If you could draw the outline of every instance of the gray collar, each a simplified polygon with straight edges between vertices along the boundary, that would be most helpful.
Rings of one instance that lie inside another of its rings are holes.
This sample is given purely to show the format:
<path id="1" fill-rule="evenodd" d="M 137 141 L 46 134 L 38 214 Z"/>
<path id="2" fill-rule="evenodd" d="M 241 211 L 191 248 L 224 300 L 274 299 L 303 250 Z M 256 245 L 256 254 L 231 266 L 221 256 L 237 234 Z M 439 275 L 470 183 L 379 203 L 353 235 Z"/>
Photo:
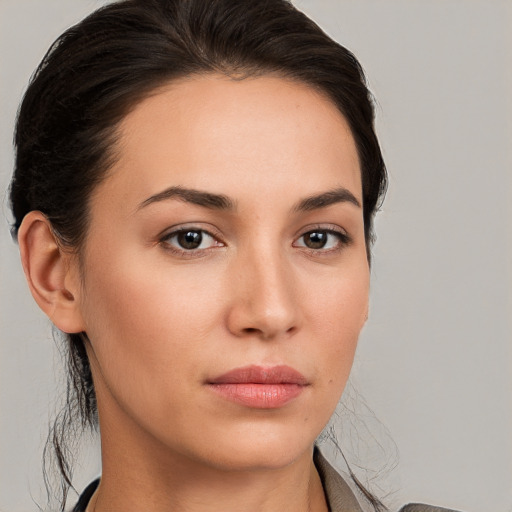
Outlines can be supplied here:
<path id="1" fill-rule="evenodd" d="M 346 482 L 340 475 L 327 461 L 323 456 L 318 448 L 315 447 L 314 454 L 314 462 L 322 482 L 326 498 L 330 512 L 363 512 L 363 511 L 354 494 Z"/>

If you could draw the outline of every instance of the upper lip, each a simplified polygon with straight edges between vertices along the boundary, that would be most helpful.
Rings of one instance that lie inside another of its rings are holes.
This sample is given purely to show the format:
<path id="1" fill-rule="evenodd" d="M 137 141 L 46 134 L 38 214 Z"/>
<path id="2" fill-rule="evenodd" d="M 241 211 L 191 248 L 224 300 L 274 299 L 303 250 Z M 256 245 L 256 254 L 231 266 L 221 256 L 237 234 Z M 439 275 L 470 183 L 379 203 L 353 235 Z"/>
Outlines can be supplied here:
<path id="1" fill-rule="evenodd" d="M 236 368 L 225 373 L 208 381 L 209 384 L 239 384 L 243 383 L 264 384 L 284 384 L 307 385 L 308 381 L 300 372 L 286 365 L 281 365 L 266 367 L 255 365 L 251 365 L 243 367 Z"/>

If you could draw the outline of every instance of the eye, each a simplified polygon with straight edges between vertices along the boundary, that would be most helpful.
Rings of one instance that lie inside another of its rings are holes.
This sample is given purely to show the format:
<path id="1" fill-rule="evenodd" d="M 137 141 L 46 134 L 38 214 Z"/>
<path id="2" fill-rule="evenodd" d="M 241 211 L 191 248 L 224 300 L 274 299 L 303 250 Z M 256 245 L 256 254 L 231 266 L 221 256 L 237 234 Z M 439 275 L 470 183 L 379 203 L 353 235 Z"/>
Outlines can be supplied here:
<path id="1" fill-rule="evenodd" d="M 335 249 L 344 245 L 347 245 L 349 241 L 348 235 L 337 231 L 325 229 L 315 229 L 303 234 L 294 244 L 296 247 L 304 247 L 313 250 L 323 250 L 325 251 Z"/>
<path id="2" fill-rule="evenodd" d="M 211 234 L 201 229 L 186 228 L 188 229 L 181 229 L 170 233 L 164 236 L 161 240 L 161 242 L 176 250 L 187 251 L 202 250 L 221 245 Z"/>

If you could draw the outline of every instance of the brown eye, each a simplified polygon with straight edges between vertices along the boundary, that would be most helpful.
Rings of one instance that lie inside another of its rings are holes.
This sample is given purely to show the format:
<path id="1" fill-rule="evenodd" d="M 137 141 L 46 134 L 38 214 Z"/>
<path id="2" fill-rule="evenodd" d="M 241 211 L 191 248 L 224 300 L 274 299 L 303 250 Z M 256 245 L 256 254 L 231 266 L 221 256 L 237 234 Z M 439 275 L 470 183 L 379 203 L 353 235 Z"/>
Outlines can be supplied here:
<path id="1" fill-rule="evenodd" d="M 207 249 L 216 246 L 222 245 L 216 238 L 207 232 L 201 229 L 183 229 L 175 231 L 166 235 L 161 239 L 161 243 L 172 249 L 180 251 L 191 251 Z"/>
<path id="2" fill-rule="evenodd" d="M 198 231 L 186 230 L 187 231 L 182 231 L 177 234 L 176 240 L 180 247 L 184 249 L 189 250 L 197 249 L 201 245 L 203 237 L 202 232 Z"/>
<path id="3" fill-rule="evenodd" d="M 294 247 L 303 247 L 312 250 L 316 250 L 320 252 L 343 247 L 350 243 L 350 239 L 348 235 L 339 231 L 330 229 L 316 229 L 305 233 L 294 243 Z"/>
<path id="4" fill-rule="evenodd" d="M 325 231 L 313 231 L 303 235 L 304 243 L 305 246 L 312 249 L 320 249 L 324 248 L 327 243 L 329 234 Z"/>

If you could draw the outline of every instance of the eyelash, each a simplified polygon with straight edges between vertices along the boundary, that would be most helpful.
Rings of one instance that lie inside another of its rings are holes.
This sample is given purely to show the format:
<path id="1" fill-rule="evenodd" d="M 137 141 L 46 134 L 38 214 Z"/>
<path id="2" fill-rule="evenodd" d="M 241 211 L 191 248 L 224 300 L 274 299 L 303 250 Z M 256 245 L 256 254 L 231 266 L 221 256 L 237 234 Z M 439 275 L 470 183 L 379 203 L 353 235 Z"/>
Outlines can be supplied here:
<path id="1" fill-rule="evenodd" d="M 207 251 L 215 247 L 223 247 L 226 245 L 219 240 L 220 236 L 202 228 L 192 226 L 176 229 L 167 233 L 159 239 L 159 243 L 168 251 L 183 257 L 201 257 Z M 329 254 L 335 252 L 339 252 L 353 241 L 348 234 L 337 227 L 314 226 L 301 234 L 292 244 L 293 247 L 298 247 L 307 252 L 314 255 Z M 188 233 L 200 234 L 199 242 L 202 243 L 205 236 L 211 238 L 213 242 L 211 246 L 202 249 L 198 248 L 181 248 L 171 243 L 171 240 Z M 297 242 L 307 236 L 315 233 L 320 234 L 325 234 L 328 236 L 333 236 L 338 239 L 334 247 L 330 247 L 326 249 L 322 247 L 316 248 L 307 247 L 306 245 L 297 245 Z"/>

